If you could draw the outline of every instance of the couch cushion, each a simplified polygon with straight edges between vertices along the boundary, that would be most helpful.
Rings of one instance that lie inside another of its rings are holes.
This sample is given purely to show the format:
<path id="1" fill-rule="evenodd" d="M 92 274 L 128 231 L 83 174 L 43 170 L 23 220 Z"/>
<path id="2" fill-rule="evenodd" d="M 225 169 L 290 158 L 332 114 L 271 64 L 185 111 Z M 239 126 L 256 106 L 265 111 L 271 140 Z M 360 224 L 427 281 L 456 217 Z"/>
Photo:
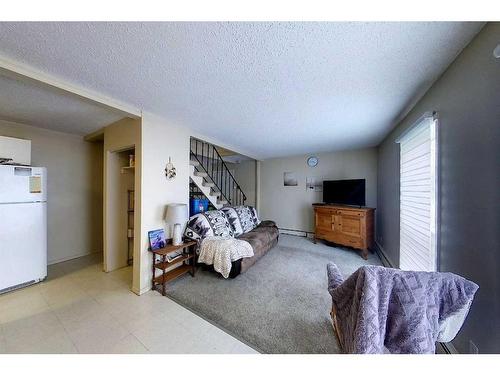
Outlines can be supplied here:
<path id="1" fill-rule="evenodd" d="M 250 258 L 246 258 L 242 259 L 241 264 L 241 273 L 245 272 L 249 268 L 259 259 L 264 255 L 272 248 L 277 244 L 278 240 L 279 232 L 277 227 L 267 226 L 268 227 L 260 226 L 249 232 L 245 233 L 238 237 L 238 239 L 244 240 L 250 243 L 254 251 L 254 256 Z"/>
<path id="2" fill-rule="evenodd" d="M 226 214 L 235 236 L 238 236 L 244 233 L 243 229 L 240 222 L 238 215 L 236 211 L 233 207 L 225 207 L 220 209 Z"/>
<path id="3" fill-rule="evenodd" d="M 252 212 L 248 206 L 235 206 L 234 209 L 236 212 L 238 216 L 243 232 L 244 233 L 246 233 L 252 230 L 256 226 L 253 217 Z"/>
<path id="4" fill-rule="evenodd" d="M 197 240 L 210 236 L 224 236 L 233 237 L 234 235 L 232 228 L 227 217 L 223 211 L 217 210 L 207 211 L 193 216 L 189 219 L 184 235 L 189 238 Z"/>

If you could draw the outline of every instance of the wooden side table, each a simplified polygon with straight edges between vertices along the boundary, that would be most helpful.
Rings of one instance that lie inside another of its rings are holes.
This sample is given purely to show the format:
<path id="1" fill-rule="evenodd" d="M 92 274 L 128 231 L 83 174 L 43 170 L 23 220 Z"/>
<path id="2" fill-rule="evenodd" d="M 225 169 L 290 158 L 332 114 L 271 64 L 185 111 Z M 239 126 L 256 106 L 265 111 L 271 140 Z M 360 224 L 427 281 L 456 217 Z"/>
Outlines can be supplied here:
<path id="1" fill-rule="evenodd" d="M 190 241 L 177 245 L 168 244 L 164 247 L 156 250 L 152 250 L 153 258 L 153 262 L 152 269 L 153 273 L 152 278 L 152 289 L 154 290 L 157 284 L 162 286 L 162 295 L 165 295 L 165 284 L 170 281 L 188 272 L 189 272 L 193 278 L 195 275 L 195 271 L 196 241 Z M 169 262 L 167 260 L 167 255 L 183 248 L 183 255 Z M 167 268 L 182 262 L 182 265 L 179 266 L 167 271 Z M 156 277 L 156 269 L 163 271 L 160 275 Z"/>

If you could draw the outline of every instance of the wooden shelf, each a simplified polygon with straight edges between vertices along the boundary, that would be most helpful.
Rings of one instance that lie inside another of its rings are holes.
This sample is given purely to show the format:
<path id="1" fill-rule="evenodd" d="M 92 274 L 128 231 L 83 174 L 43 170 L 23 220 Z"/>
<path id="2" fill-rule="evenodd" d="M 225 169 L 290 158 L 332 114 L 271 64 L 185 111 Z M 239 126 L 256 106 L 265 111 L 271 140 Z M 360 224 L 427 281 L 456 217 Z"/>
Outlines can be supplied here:
<path id="1" fill-rule="evenodd" d="M 152 250 L 153 253 L 157 255 L 166 255 L 174 251 L 187 247 L 191 246 L 196 245 L 197 241 L 189 241 L 183 243 L 179 245 L 175 245 L 169 244 L 162 248 L 154 250 Z"/>
<path id="2" fill-rule="evenodd" d="M 159 269 L 164 270 L 169 267 L 180 262 L 190 259 L 194 257 L 194 254 L 183 254 L 183 255 L 170 262 L 160 262 L 155 264 L 155 268 Z"/>
<path id="3" fill-rule="evenodd" d="M 153 258 L 152 271 L 153 275 L 152 280 L 152 288 L 156 289 L 157 284 L 161 285 L 161 291 L 162 295 L 166 295 L 166 283 L 188 272 L 194 277 L 196 270 L 196 253 L 195 249 L 196 241 L 188 241 L 178 245 L 167 244 L 164 248 L 151 251 Z M 179 250 L 181 249 L 185 249 L 182 255 L 171 262 L 167 262 L 165 259 L 168 254 Z M 167 271 L 166 270 L 177 263 L 178 267 Z M 155 270 L 161 270 L 161 275 L 157 276 L 155 274 Z"/>
<path id="4" fill-rule="evenodd" d="M 128 238 L 127 245 L 127 249 L 128 257 L 127 262 L 129 265 L 133 264 L 133 256 L 134 234 L 134 190 L 127 190 L 127 240 Z M 123 174 L 123 168 L 122 171 Z"/>
<path id="5" fill-rule="evenodd" d="M 158 276 L 154 278 L 154 283 L 159 284 L 163 284 L 163 282 L 168 282 L 192 270 L 192 266 L 190 265 L 183 265 L 178 267 L 171 271 L 165 273 L 164 279 L 163 280 L 163 275 Z"/>
<path id="6" fill-rule="evenodd" d="M 125 166 L 127 167 L 122 167 L 121 169 L 121 173 L 123 174 L 129 172 L 135 172 L 135 166 Z"/>

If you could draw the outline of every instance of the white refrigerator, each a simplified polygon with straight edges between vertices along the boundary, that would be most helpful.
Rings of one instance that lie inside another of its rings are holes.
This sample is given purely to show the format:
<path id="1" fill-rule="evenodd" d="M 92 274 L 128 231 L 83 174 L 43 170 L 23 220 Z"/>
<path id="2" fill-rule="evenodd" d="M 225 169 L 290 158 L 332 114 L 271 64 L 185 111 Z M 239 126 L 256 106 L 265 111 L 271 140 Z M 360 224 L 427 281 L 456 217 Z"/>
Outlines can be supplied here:
<path id="1" fill-rule="evenodd" d="M 0 294 L 41 281 L 47 276 L 47 187 L 46 168 L 9 165 L 0 165 Z"/>

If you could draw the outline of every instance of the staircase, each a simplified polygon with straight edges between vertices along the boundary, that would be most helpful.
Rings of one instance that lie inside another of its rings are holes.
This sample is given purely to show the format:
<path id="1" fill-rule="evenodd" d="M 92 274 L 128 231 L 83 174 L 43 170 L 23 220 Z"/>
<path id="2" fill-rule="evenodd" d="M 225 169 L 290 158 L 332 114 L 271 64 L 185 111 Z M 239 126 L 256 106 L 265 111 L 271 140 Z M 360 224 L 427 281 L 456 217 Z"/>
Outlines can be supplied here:
<path id="1" fill-rule="evenodd" d="M 210 202 L 217 210 L 227 205 L 235 206 L 244 204 L 246 200 L 246 196 L 230 171 L 214 145 L 191 137 L 190 152 L 190 178 L 192 183 L 190 187 L 190 192 L 191 196 L 203 194 Z"/>

